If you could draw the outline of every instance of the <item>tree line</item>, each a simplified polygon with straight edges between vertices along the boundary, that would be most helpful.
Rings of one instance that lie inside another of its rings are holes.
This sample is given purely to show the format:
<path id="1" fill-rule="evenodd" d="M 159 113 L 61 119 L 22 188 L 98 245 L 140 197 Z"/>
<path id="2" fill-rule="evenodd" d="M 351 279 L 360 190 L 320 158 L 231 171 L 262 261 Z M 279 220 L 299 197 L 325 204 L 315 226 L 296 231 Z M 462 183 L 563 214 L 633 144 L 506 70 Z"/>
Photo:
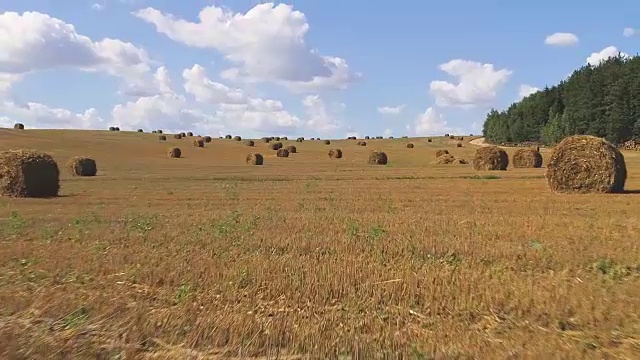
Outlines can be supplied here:
<path id="1" fill-rule="evenodd" d="M 610 58 L 596 66 L 586 65 L 574 71 L 570 77 L 553 87 L 547 87 L 522 99 L 503 111 L 492 110 L 488 113 L 483 126 L 483 134 L 487 142 L 497 144 L 503 143 L 532 141 L 552 145 L 567 136 L 581 134 L 603 137 L 614 144 L 620 144 L 631 139 L 640 140 L 640 56 L 625 57 L 618 53 L 618 56 Z"/>

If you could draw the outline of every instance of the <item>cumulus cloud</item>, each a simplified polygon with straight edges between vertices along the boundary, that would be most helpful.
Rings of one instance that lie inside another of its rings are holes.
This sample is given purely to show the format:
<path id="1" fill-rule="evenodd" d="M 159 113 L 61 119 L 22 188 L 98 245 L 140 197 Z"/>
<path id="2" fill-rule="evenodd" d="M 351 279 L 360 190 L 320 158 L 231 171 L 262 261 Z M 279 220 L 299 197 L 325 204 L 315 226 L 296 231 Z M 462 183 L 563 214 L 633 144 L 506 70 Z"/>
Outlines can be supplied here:
<path id="1" fill-rule="evenodd" d="M 205 68 L 196 63 L 191 69 L 185 69 L 182 74 L 185 81 L 184 88 L 186 92 L 194 96 L 197 101 L 206 103 L 221 104 L 240 104 L 247 103 L 247 98 L 241 89 L 232 89 L 225 85 L 209 79 Z"/>
<path id="2" fill-rule="evenodd" d="M 104 121 L 99 115 L 96 109 L 92 108 L 88 109 L 82 113 L 74 113 L 68 110 L 59 108 L 51 108 L 43 104 L 31 102 L 20 104 L 9 100 L 0 102 L 0 113 L 5 114 L 2 118 L 2 127 L 8 127 L 13 126 L 14 120 L 28 124 L 29 128 L 45 128 L 68 129 L 92 129 L 104 127 Z"/>
<path id="3" fill-rule="evenodd" d="M 575 45 L 579 42 L 579 38 L 575 34 L 571 33 L 563 32 L 557 32 L 550 35 L 545 38 L 545 44 L 552 46 L 570 46 Z"/>
<path id="4" fill-rule="evenodd" d="M 383 136 L 388 137 L 392 136 L 393 134 L 393 133 L 392 129 L 385 129 L 383 133 Z"/>
<path id="5" fill-rule="evenodd" d="M 519 86 L 518 95 L 520 99 L 524 98 L 540 90 L 539 88 L 530 85 L 524 84 L 523 84 Z"/>
<path id="6" fill-rule="evenodd" d="M 405 105 L 400 105 L 398 106 L 394 106 L 396 107 L 390 106 L 378 107 L 378 112 L 385 115 L 396 115 L 401 114 L 405 107 Z"/>
<path id="7" fill-rule="evenodd" d="M 270 81 L 285 85 L 296 91 L 309 91 L 320 88 L 344 88 L 350 83 L 358 79 L 360 75 L 350 70 L 346 61 L 338 57 L 321 55 L 318 51 L 309 47 L 304 40 L 309 26 L 304 14 L 293 10 L 292 5 L 267 3 L 257 5 L 244 14 L 233 12 L 225 8 L 213 5 L 204 8 L 199 12 L 199 22 L 190 22 L 150 7 L 134 12 L 135 16 L 155 26 L 156 30 L 173 40 L 193 47 L 214 49 L 222 53 L 235 66 L 222 72 L 221 76 L 228 80 L 253 81 Z"/>
<path id="8" fill-rule="evenodd" d="M 496 70 L 493 64 L 482 64 L 478 62 L 458 59 L 455 59 L 440 65 L 439 69 L 443 71 L 457 79 L 457 83 L 452 83 L 438 80 L 430 82 L 430 93 L 435 97 L 436 105 L 444 107 L 454 106 L 465 107 L 470 107 L 489 103 L 495 99 L 497 93 L 506 83 L 513 71 L 506 69 Z"/>
<path id="9" fill-rule="evenodd" d="M 416 119 L 414 123 L 414 133 L 418 136 L 425 136 L 441 134 L 450 130 L 444 118 L 443 114 L 439 113 L 434 107 L 429 107 L 425 112 L 419 115 Z"/>
<path id="10" fill-rule="evenodd" d="M 587 64 L 594 66 L 598 65 L 602 62 L 612 57 L 616 57 L 620 54 L 621 56 L 626 58 L 630 56 L 629 54 L 620 51 L 614 46 L 609 46 L 600 51 L 592 53 L 586 60 Z"/>
<path id="11" fill-rule="evenodd" d="M 628 37 L 630 37 L 638 34 L 639 33 L 640 33 L 638 30 L 630 27 L 625 27 L 623 31 L 623 36 Z"/>
<path id="12" fill-rule="evenodd" d="M 322 133 L 329 133 L 340 128 L 341 124 L 335 115 L 328 109 L 326 104 L 320 97 L 319 95 L 308 95 L 303 101 L 303 105 L 307 114 L 308 118 L 305 125 L 309 128 Z"/>

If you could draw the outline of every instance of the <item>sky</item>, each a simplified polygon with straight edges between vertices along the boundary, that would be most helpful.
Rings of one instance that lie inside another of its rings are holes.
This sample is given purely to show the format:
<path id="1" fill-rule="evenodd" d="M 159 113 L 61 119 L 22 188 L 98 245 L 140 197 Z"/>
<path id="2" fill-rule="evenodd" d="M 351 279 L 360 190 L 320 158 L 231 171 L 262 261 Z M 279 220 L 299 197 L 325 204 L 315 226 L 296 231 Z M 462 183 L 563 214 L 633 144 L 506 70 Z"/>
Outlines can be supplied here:
<path id="1" fill-rule="evenodd" d="M 272 3 L 253 0 L 85 0 L 1 0 L 0 5 L 0 127 L 12 127 L 16 121 L 30 128 L 102 129 L 117 125 L 123 130 L 193 131 L 197 134 L 217 136 L 231 134 L 245 137 L 286 136 L 341 138 L 348 136 L 421 136 L 480 133 L 486 114 L 492 108 L 501 109 L 546 86 L 553 86 L 583 65 L 594 64 L 619 53 L 636 56 L 640 42 L 640 1 L 561 1 L 539 0 L 534 2 L 461 0 L 437 1 L 292 0 Z"/>

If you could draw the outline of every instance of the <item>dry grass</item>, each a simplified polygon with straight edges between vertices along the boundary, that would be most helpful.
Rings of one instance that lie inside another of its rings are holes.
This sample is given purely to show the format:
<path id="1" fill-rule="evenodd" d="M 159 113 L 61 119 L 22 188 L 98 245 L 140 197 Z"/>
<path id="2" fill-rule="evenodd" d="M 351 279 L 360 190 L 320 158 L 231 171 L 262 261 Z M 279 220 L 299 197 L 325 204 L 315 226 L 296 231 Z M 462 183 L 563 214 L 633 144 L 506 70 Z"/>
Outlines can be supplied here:
<path id="1" fill-rule="evenodd" d="M 213 141 L 206 149 L 184 148 L 185 158 L 175 162 L 165 156 L 166 146 L 152 134 L 31 130 L 24 132 L 0 129 L 0 151 L 28 144 L 51 155 L 59 164 L 88 149 L 100 166 L 100 176 L 82 179 L 62 173 L 60 197 L 49 199 L 0 199 L 0 358 L 124 359 L 309 358 L 333 359 L 348 355 L 364 358 L 472 358 L 490 359 L 553 358 L 638 359 L 640 348 L 640 285 L 638 243 L 640 202 L 635 194 L 558 195 L 549 191 L 541 169 L 511 169 L 499 173 L 500 178 L 479 175 L 469 166 L 430 166 L 436 148 L 447 148 L 455 157 L 472 158 L 476 146 L 457 148 L 446 138 L 412 139 L 421 151 L 408 151 L 401 140 L 376 140 L 376 147 L 386 152 L 393 161 L 387 166 L 366 166 L 369 150 L 345 140 L 334 140 L 332 145 L 346 150 L 342 161 L 332 161 L 323 142 L 299 143 L 300 153 L 286 161 L 266 160 L 263 166 L 245 165 L 246 148 L 231 141 Z M 626 189 L 640 189 L 640 153 L 623 152 L 629 173 Z"/>

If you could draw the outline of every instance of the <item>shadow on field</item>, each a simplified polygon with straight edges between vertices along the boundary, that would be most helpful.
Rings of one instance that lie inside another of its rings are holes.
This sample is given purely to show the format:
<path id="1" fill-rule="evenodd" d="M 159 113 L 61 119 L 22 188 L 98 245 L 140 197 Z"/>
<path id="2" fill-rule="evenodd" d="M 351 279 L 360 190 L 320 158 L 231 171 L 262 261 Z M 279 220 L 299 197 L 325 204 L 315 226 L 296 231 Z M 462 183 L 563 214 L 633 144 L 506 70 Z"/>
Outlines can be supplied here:
<path id="1" fill-rule="evenodd" d="M 640 189 L 636 189 L 634 190 L 625 190 L 620 194 L 640 194 Z"/>

